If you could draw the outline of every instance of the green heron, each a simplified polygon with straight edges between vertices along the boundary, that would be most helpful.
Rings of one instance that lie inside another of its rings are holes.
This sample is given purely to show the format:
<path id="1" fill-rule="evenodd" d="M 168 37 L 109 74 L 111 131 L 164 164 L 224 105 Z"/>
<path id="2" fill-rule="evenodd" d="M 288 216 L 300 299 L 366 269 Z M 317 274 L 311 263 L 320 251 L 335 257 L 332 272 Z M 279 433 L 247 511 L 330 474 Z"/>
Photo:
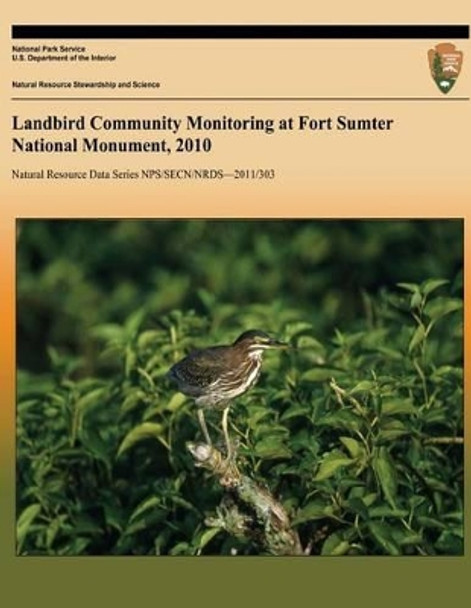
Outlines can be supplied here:
<path id="1" fill-rule="evenodd" d="M 227 460 L 231 460 L 231 450 L 228 433 L 228 414 L 230 402 L 235 398 L 249 390 L 257 381 L 260 373 L 263 353 L 266 349 L 287 348 L 287 344 L 271 338 L 265 332 L 258 330 L 250 330 L 243 333 L 230 345 L 221 345 L 195 350 L 174 365 L 168 372 L 169 378 L 175 382 L 182 393 L 193 398 L 198 408 L 198 418 L 200 426 L 207 444 L 212 445 L 204 417 L 204 408 L 212 408 L 222 410 L 222 425 L 227 453 Z"/>

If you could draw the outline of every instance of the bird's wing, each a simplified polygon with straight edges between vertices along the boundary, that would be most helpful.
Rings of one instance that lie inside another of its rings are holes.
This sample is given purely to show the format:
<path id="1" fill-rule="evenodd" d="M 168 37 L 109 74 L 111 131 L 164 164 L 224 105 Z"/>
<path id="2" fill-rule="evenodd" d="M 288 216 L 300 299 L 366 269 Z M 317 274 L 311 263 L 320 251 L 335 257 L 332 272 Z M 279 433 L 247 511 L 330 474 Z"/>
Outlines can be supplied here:
<path id="1" fill-rule="evenodd" d="M 218 347 L 214 347 L 201 350 L 194 351 L 184 359 L 173 366 L 171 370 L 171 374 L 178 382 L 190 387 L 204 389 L 214 383 L 220 376 L 224 368 L 224 358 Z"/>

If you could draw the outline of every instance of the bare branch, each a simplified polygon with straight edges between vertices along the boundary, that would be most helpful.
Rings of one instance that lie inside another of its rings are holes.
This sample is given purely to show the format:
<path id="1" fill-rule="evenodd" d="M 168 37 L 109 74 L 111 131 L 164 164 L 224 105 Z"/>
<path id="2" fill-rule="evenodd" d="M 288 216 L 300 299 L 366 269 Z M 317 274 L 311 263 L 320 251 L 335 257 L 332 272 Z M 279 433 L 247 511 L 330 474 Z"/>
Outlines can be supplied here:
<path id="1" fill-rule="evenodd" d="M 216 518 L 211 518 L 205 522 L 209 525 L 222 527 L 234 536 L 248 538 L 260 544 L 264 550 L 273 555 L 304 555 L 298 534 L 292 527 L 288 516 L 284 508 L 267 489 L 261 486 L 248 476 L 241 474 L 233 460 L 228 462 L 224 460 L 221 453 L 214 447 L 206 444 L 188 442 L 187 448 L 195 461 L 196 466 L 202 467 L 210 471 L 214 477 L 218 478 L 221 485 L 227 492 L 219 509 Z"/>

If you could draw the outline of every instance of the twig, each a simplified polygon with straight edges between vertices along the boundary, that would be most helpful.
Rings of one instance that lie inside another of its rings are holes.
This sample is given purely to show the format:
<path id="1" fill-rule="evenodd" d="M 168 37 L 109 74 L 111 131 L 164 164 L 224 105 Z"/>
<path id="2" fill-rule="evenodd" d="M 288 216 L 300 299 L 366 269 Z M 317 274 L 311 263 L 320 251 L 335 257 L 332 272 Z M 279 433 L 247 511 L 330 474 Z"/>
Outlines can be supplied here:
<path id="1" fill-rule="evenodd" d="M 345 406 L 344 399 L 346 399 L 352 404 L 354 409 L 356 413 L 363 417 L 366 415 L 366 411 L 359 401 L 349 394 L 337 384 L 334 378 L 332 378 L 329 384 L 332 389 L 333 390 L 340 405 L 343 407 Z"/>
<path id="2" fill-rule="evenodd" d="M 211 472 L 213 476 L 218 478 L 220 485 L 226 489 L 226 494 L 215 518 L 208 519 L 206 524 L 223 528 L 233 535 L 243 538 L 247 538 L 260 544 L 264 550 L 273 555 L 304 555 L 297 531 L 293 530 L 287 514 L 283 507 L 268 490 L 262 487 L 249 477 L 240 473 L 234 460 L 225 461 L 221 453 L 212 446 L 202 443 L 196 443 L 188 442 L 187 448 L 195 461 L 196 466 L 205 468 Z"/>
<path id="3" fill-rule="evenodd" d="M 423 443 L 427 445 L 434 444 L 443 444 L 447 445 L 454 444 L 464 444 L 464 437 L 451 437 L 428 437 L 423 439 Z"/>

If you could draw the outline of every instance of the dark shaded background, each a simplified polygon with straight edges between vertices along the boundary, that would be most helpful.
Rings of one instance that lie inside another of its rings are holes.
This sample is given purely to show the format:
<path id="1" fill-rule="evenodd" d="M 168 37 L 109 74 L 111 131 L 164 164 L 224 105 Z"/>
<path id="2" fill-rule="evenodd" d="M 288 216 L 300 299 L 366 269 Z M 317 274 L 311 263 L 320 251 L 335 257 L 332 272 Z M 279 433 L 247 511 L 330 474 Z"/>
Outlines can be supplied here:
<path id="1" fill-rule="evenodd" d="M 452 293 L 462 290 L 463 224 L 461 220 L 370 220 L 300 221 L 193 220 L 189 221 L 141 220 L 108 221 L 60 220 L 24 220 L 19 225 L 17 291 L 18 321 L 18 367 L 37 372 L 45 371 L 49 364 L 47 344 L 66 352 L 78 352 L 87 358 L 90 373 L 94 367 L 93 347 L 87 340 L 87 329 L 101 322 L 122 323 L 132 311 L 145 305 L 157 324 L 159 316 L 173 309 L 194 309 L 198 315 L 206 315 L 225 304 L 226 308 L 216 323 L 225 325 L 231 334 L 231 313 L 247 305 L 272 303 L 299 310 L 299 317 L 313 324 L 320 338 L 329 335 L 335 327 L 352 326 L 357 318 L 365 316 L 363 292 L 373 295 L 383 288 L 391 288 L 399 281 L 419 282 L 428 277 L 446 278 L 452 282 Z"/>

